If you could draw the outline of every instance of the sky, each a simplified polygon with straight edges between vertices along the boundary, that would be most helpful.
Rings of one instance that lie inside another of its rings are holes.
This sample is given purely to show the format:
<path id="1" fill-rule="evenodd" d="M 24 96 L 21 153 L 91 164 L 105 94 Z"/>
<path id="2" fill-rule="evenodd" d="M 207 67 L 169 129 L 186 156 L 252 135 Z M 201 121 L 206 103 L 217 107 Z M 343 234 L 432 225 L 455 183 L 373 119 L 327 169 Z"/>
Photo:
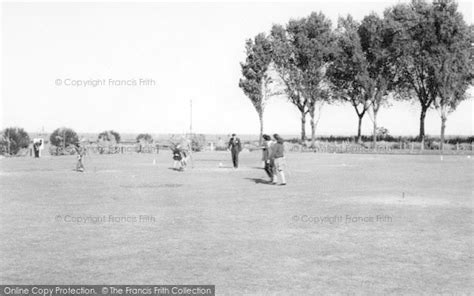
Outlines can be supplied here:
<path id="1" fill-rule="evenodd" d="M 112 129 L 125 133 L 184 133 L 190 130 L 191 99 L 193 132 L 200 133 L 228 134 L 234 132 L 241 134 L 257 134 L 259 130 L 258 116 L 250 101 L 237 85 L 241 76 L 240 64 L 245 58 L 245 40 L 261 32 L 268 32 L 273 24 L 286 24 L 290 19 L 308 16 L 312 11 L 322 11 L 335 25 L 338 17 L 350 14 L 358 21 L 371 12 L 381 14 L 387 8 L 402 1 L 340 1 L 286 2 L 226 2 L 220 3 L 198 2 L 34 2 L 24 3 L 2 2 L 1 79 L 0 127 L 19 126 L 30 132 L 50 131 L 66 125 L 80 132 L 97 132 Z M 378 123 L 389 130 L 391 135 L 416 135 L 419 129 L 419 103 L 394 102 L 390 108 L 384 108 L 379 112 Z M 266 133 L 296 134 L 300 133 L 300 114 L 283 96 L 269 102 L 264 115 Z M 317 131 L 318 135 L 354 135 L 357 130 L 357 115 L 349 105 L 339 104 L 323 107 Z M 447 135 L 473 135 L 473 110 L 472 96 L 447 118 Z M 426 130 L 428 135 L 439 135 L 440 117 L 436 110 L 430 110 L 426 120 Z M 459 2 L 459 8 L 468 24 L 472 24 L 472 2 Z M 363 121 L 363 134 L 371 134 L 372 123 L 368 115 Z"/>

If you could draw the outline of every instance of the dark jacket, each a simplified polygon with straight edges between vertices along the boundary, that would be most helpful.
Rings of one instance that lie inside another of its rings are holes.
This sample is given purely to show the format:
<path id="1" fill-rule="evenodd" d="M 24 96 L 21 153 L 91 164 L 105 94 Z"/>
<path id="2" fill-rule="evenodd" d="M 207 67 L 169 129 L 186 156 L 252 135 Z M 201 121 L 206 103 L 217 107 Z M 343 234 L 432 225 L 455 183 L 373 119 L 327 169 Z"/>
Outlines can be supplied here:
<path id="1" fill-rule="evenodd" d="M 228 148 L 232 150 L 234 152 L 240 152 L 242 149 L 242 147 L 240 139 L 236 137 L 237 138 L 231 138 L 229 141 Z"/>
<path id="2" fill-rule="evenodd" d="M 274 143 L 271 141 L 264 141 L 263 145 L 262 160 L 265 162 L 269 161 L 270 159 L 271 150 L 272 146 Z"/>
<path id="3" fill-rule="evenodd" d="M 175 148 L 172 150 L 173 156 L 173 160 L 179 161 L 182 160 L 183 157 L 182 152 L 179 148 Z"/>

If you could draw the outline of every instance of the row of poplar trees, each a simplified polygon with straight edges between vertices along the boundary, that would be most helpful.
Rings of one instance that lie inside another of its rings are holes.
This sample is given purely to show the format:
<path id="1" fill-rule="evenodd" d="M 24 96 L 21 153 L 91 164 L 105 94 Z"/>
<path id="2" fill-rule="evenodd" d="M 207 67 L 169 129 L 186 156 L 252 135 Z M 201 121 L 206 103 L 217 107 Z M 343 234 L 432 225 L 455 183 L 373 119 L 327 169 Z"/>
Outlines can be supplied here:
<path id="1" fill-rule="evenodd" d="M 315 133 L 323 105 L 338 102 L 350 103 L 358 117 L 358 142 L 361 142 L 361 126 L 363 117 L 368 113 L 373 122 L 373 139 L 375 148 L 377 127 L 377 115 L 381 107 L 390 105 L 390 100 L 416 100 L 421 107 L 419 133 L 419 139 L 424 148 L 425 131 L 424 122 L 429 109 L 438 109 L 441 119 L 441 145 L 443 145 L 447 117 L 467 96 L 467 91 L 473 81 L 473 71 L 471 39 L 474 27 L 466 24 L 454 1 L 444 0 L 428 3 L 422 0 L 415 0 L 407 4 L 398 4 L 385 10 L 382 18 L 373 12 L 360 22 L 349 16 L 339 18 L 337 26 L 334 30 L 330 21 L 323 13 L 313 13 L 305 18 L 290 20 L 285 26 L 274 24 L 269 34 L 261 33 L 246 42 L 246 61 L 241 63 L 242 75 L 239 85 L 255 107 L 260 119 L 260 141 L 263 131 L 263 113 L 270 98 L 283 94 L 301 113 L 301 139 L 304 143 L 307 138 L 305 128 L 308 113 L 310 118 L 311 134 L 311 146 L 315 141 Z"/>

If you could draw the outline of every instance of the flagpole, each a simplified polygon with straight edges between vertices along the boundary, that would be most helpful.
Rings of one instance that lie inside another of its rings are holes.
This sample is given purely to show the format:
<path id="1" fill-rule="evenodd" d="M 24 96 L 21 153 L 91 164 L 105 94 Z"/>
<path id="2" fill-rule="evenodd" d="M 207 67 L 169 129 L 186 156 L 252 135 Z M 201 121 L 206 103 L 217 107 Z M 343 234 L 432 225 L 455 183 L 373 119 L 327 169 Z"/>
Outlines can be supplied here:
<path id="1" fill-rule="evenodd" d="M 192 103 L 192 99 L 190 99 L 190 135 L 192 135 L 192 122 L 193 118 L 192 114 L 193 116 L 192 111 L 193 113 L 192 107 L 193 109 Z"/>
<path id="2" fill-rule="evenodd" d="M 190 99 L 190 126 L 189 130 L 190 140 L 189 145 L 190 145 L 189 149 L 190 155 L 191 160 L 192 168 L 194 168 L 194 161 L 192 155 L 192 141 L 193 137 L 192 132 L 192 124 L 193 118 L 192 99 Z"/>

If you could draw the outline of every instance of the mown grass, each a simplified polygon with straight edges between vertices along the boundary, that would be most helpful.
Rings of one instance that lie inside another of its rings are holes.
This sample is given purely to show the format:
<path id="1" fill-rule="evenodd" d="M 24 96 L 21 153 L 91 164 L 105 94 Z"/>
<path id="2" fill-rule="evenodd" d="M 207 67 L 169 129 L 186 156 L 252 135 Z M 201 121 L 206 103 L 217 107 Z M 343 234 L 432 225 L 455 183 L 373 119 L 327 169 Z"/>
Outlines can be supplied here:
<path id="1" fill-rule="evenodd" d="M 465 156 L 445 156 L 441 162 L 439 156 L 324 154 L 288 153 L 288 187 L 265 185 L 265 175 L 260 165 L 258 152 L 241 154 L 241 168 L 235 171 L 230 168 L 230 155 L 223 153 L 194 153 L 194 167 L 184 172 L 173 172 L 170 152 L 158 154 L 92 155 L 86 158 L 86 173 L 74 172 L 75 158 L 67 156 L 37 159 L 25 158 L 0 159 L 0 284 L 215 284 L 217 295 L 233 295 L 400 294 L 468 294 L 473 291 L 472 228 L 472 161 Z M 374 217 L 378 215 L 391 218 L 383 221 L 348 222 L 347 217 Z M 65 222 L 66 217 L 97 217 L 95 222 L 79 223 Z M 155 220 L 110 222 L 117 218 L 140 216 Z M 335 217 L 342 217 L 339 222 L 317 222 L 316 217 Z"/>

